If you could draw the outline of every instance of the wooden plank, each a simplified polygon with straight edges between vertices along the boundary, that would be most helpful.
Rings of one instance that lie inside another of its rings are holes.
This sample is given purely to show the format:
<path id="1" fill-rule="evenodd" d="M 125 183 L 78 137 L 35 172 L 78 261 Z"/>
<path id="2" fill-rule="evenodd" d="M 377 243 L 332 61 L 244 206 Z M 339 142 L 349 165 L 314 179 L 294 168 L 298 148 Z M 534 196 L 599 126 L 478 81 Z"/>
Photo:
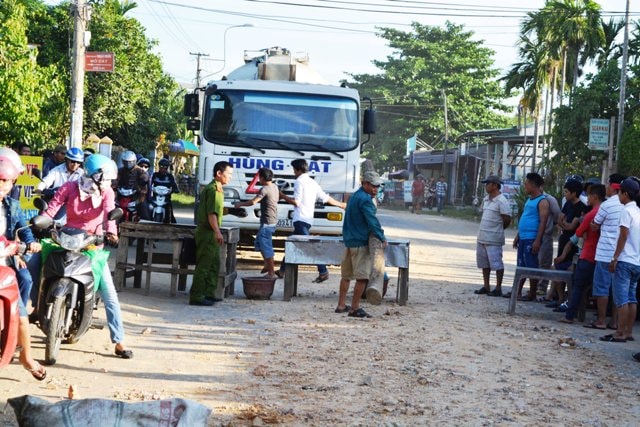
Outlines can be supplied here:
<path id="1" fill-rule="evenodd" d="M 122 263 L 126 263 L 128 255 L 129 243 L 129 238 L 125 236 L 119 239 L 118 248 L 116 256 L 116 265 L 120 265 Z M 115 286 L 118 291 L 122 289 L 126 284 L 126 268 L 122 267 L 116 267 L 114 278 L 114 282 Z"/>
<path id="2" fill-rule="evenodd" d="M 153 265 L 154 240 L 147 240 L 148 244 L 147 261 L 147 265 Z M 145 295 L 149 295 L 150 293 L 151 275 L 151 271 L 147 271 L 146 273 L 145 294 Z"/>
<path id="3" fill-rule="evenodd" d="M 182 246 L 182 240 L 174 240 L 172 243 L 173 248 L 172 267 L 174 270 L 179 268 L 180 255 Z M 178 277 L 177 273 L 172 273 L 171 276 L 170 289 L 170 293 L 172 297 L 176 297 L 177 283 Z"/>

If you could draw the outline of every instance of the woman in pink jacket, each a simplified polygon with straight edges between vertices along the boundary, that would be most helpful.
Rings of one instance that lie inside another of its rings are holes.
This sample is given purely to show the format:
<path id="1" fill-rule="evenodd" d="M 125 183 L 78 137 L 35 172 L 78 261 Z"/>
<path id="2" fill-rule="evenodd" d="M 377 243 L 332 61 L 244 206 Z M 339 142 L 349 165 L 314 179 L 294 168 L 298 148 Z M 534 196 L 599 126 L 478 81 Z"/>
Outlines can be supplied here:
<path id="1" fill-rule="evenodd" d="M 118 240 L 115 221 L 107 221 L 106 230 L 102 230 L 104 219 L 111 210 L 115 209 L 115 196 L 111 186 L 111 181 L 117 177 L 117 166 L 112 160 L 105 156 L 95 153 L 86 159 L 84 167 L 85 173 L 77 182 L 68 182 L 60 187 L 46 210 L 42 213 L 52 219 L 62 206 L 66 206 L 67 212 L 67 219 L 66 226 L 81 229 L 90 233 L 105 232 L 106 239 L 109 243 L 116 244 Z M 115 345 L 115 355 L 128 360 L 133 357 L 133 352 L 124 346 L 124 330 L 119 302 L 108 264 L 106 262 L 98 290 L 104 303 L 111 340 Z"/>

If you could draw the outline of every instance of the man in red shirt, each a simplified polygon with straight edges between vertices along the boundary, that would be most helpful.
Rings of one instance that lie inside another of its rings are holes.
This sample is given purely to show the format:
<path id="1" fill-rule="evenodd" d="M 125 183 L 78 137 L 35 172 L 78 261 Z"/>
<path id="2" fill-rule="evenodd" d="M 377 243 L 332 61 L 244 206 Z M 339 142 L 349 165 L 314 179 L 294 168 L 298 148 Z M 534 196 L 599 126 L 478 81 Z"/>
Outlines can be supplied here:
<path id="1" fill-rule="evenodd" d="M 425 183 L 422 176 L 419 174 L 413 182 L 412 187 L 412 213 L 417 213 L 421 211 L 422 206 L 424 202 Z"/>
<path id="2" fill-rule="evenodd" d="M 600 234 L 599 230 L 595 231 L 591 229 L 590 225 L 598 211 L 600 205 L 605 198 L 606 190 L 604 185 L 600 184 L 595 184 L 590 186 L 588 196 L 588 204 L 592 208 L 584 217 L 576 230 L 575 234 L 565 246 L 561 255 L 554 260 L 554 264 L 560 263 L 571 253 L 574 246 L 577 246 L 578 238 L 584 238 L 584 243 L 573 276 L 573 285 L 567 310 L 564 318 L 559 319 L 559 322 L 573 324 L 584 291 L 592 281 L 596 263 L 595 258 L 596 248 Z"/>

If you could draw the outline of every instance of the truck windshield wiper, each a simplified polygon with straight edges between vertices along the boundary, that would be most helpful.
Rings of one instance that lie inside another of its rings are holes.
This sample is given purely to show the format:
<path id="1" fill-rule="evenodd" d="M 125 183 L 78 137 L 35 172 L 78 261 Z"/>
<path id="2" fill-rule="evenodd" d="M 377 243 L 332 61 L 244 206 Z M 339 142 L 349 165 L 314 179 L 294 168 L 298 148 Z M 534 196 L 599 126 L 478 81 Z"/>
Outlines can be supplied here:
<path id="1" fill-rule="evenodd" d="M 240 146 L 256 150 L 263 154 L 266 154 L 266 151 L 260 148 L 254 146 L 250 144 L 245 140 L 238 138 L 222 137 L 218 137 L 214 138 L 226 143 L 234 143 Z"/>
<path id="2" fill-rule="evenodd" d="M 305 153 L 292 147 L 292 146 L 283 142 L 271 139 L 257 138 L 252 138 L 257 141 L 268 142 L 269 142 L 273 143 L 279 146 L 295 152 L 301 155 L 301 156 L 305 156 Z"/>

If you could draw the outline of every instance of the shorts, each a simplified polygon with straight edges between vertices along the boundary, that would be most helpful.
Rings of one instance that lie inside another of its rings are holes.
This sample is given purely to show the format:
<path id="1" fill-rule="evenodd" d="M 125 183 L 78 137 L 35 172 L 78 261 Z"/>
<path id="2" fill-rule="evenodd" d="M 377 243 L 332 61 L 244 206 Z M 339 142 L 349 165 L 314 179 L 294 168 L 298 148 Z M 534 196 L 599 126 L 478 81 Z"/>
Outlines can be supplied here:
<path id="1" fill-rule="evenodd" d="M 341 265 L 341 278 L 349 280 L 368 280 L 371 274 L 372 268 L 372 261 L 368 246 L 360 246 L 362 247 L 346 248 L 344 256 Z"/>
<path id="2" fill-rule="evenodd" d="M 636 293 L 637 283 L 640 278 L 640 265 L 636 265 L 626 262 L 618 261 L 615 272 L 613 275 L 613 296 L 614 304 L 618 307 L 628 304 L 637 304 Z"/>
<path id="3" fill-rule="evenodd" d="M 517 266 L 523 267 L 534 268 L 538 268 L 539 264 L 538 258 L 538 254 L 533 254 L 532 247 L 535 239 L 526 239 L 518 241 L 517 260 Z"/>
<path id="4" fill-rule="evenodd" d="M 261 225 L 261 226 L 257 233 L 254 246 L 256 251 L 260 251 L 264 259 L 274 258 L 274 252 L 272 238 L 276 228 L 276 225 Z"/>
<path id="5" fill-rule="evenodd" d="M 502 245 L 493 245 L 483 244 L 478 242 L 476 248 L 476 259 L 477 267 L 483 269 L 489 268 L 495 271 L 500 270 L 504 270 L 503 257 L 503 250 Z"/>
<path id="6" fill-rule="evenodd" d="M 551 236 L 544 235 L 542 241 L 540 249 L 538 253 L 539 266 L 540 268 L 549 269 L 551 268 L 553 261 L 553 240 Z"/>
<path id="7" fill-rule="evenodd" d="M 613 274 L 608 271 L 609 262 L 596 261 L 596 266 L 594 271 L 593 282 L 592 295 L 595 297 L 607 297 L 609 296 L 613 280 Z"/>

